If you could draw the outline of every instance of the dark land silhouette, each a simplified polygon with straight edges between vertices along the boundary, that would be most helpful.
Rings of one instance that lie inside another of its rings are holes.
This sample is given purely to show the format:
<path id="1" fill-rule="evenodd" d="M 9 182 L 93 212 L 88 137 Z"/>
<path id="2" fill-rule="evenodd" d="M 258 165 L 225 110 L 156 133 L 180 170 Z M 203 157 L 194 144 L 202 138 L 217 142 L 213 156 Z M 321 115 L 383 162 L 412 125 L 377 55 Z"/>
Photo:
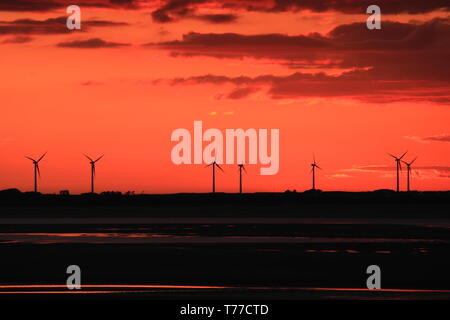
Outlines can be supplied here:
<path id="1" fill-rule="evenodd" d="M 0 190 L 0 217 L 122 217 L 234 217 L 238 218 L 255 217 L 333 217 L 374 218 L 378 217 L 391 218 L 450 218 L 450 191 L 432 192 L 396 192 L 389 190 L 380 190 L 369 192 L 323 192 L 319 190 L 310 190 L 303 192 L 286 191 L 282 193 L 255 193 L 237 194 L 233 193 L 179 194 L 140 194 L 113 192 L 104 192 L 100 194 L 89 193 L 78 195 L 70 195 L 66 193 L 62 195 L 33 193 L 29 192 L 23 193 L 16 189 Z"/>
<path id="2" fill-rule="evenodd" d="M 450 247 L 450 192 L 395 192 L 388 190 L 369 192 L 322 192 L 318 190 L 302 192 L 236 194 L 215 193 L 211 194 L 136 195 L 107 192 L 102 194 L 60 195 L 25 193 L 13 189 L 0 192 L 0 248 L 2 259 L 0 267 L 0 284 L 65 284 L 67 265 L 76 264 L 82 268 L 83 284 L 139 284 L 229 286 L 233 288 L 203 290 L 189 289 L 160 289 L 145 293 L 117 294 L 113 297 L 138 297 L 156 299 L 217 298 L 328 299 L 338 298 L 408 299 L 450 299 L 450 291 L 422 292 L 417 290 L 450 290 L 450 260 L 448 254 Z M 412 290 L 399 292 L 321 291 L 300 288 L 366 288 L 366 268 L 373 264 L 379 265 L 382 271 L 382 288 Z"/>

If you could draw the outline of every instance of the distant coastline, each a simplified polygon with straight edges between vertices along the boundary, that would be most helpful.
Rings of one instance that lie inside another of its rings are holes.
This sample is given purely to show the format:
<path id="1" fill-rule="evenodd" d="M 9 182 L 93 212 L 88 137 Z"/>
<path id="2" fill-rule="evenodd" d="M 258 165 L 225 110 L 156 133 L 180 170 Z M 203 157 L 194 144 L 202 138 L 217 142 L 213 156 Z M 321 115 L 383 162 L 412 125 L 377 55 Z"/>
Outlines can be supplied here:
<path id="1" fill-rule="evenodd" d="M 30 193 L 23 193 L 16 189 L 0 190 L 0 218 L 35 217 L 175 217 L 183 218 L 202 217 L 282 217 L 301 218 L 305 217 L 344 218 L 450 218 L 450 191 L 404 192 L 396 192 L 389 190 L 380 190 L 369 192 L 326 192 L 316 191 L 273 193 L 253 193 L 243 194 L 221 193 L 189 194 L 185 193 L 175 194 L 123 194 L 119 192 L 107 192 L 99 194 L 65 195 Z"/>

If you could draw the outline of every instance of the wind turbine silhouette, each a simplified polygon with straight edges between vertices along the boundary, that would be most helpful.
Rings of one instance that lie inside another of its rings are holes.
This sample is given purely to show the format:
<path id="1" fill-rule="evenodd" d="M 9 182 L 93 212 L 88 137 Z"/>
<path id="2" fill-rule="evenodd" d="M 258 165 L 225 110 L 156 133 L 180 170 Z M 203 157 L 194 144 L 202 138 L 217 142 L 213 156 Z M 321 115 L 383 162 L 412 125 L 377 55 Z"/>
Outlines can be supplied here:
<path id="1" fill-rule="evenodd" d="M 322 170 L 316 163 L 315 156 L 313 153 L 313 163 L 311 164 L 312 168 L 311 173 L 312 171 L 312 190 L 316 190 L 315 187 L 315 168 L 317 168 L 321 170 Z"/>
<path id="2" fill-rule="evenodd" d="M 30 157 L 26 156 L 25 157 L 33 162 L 34 166 L 34 192 L 36 193 L 38 188 L 37 181 L 37 179 L 38 175 L 40 179 L 40 174 L 39 163 L 44 157 L 47 153 L 46 151 L 38 160 L 36 160 Z"/>
<path id="3" fill-rule="evenodd" d="M 399 178 L 400 172 L 402 169 L 401 165 L 402 159 L 407 153 L 409 151 L 406 151 L 401 157 L 397 157 L 391 154 L 388 154 L 395 159 L 396 163 L 396 174 L 397 178 L 396 181 L 397 185 L 396 186 L 396 191 L 399 192 L 400 186 Z"/>
<path id="4" fill-rule="evenodd" d="M 83 155 L 88 159 L 89 159 L 91 166 L 91 193 L 94 193 L 94 186 L 95 170 L 95 166 L 96 162 L 98 162 L 104 155 L 101 156 L 95 160 L 94 160 L 85 154 Z"/>
<path id="5" fill-rule="evenodd" d="M 416 161 L 417 157 L 412 160 L 412 161 L 408 163 L 408 162 L 402 160 L 402 161 L 407 167 L 407 190 L 409 193 L 410 189 L 410 183 L 411 169 L 411 165 Z"/>
<path id="6" fill-rule="evenodd" d="M 212 193 L 215 193 L 215 167 L 217 167 L 223 172 L 225 171 L 217 164 L 215 160 L 214 161 L 205 167 L 205 168 L 211 166 L 212 166 L 212 177 L 213 175 L 212 184 Z"/>
<path id="7" fill-rule="evenodd" d="M 240 178 L 239 183 L 239 193 L 243 194 L 242 193 L 242 170 L 244 170 L 244 172 L 247 172 L 245 168 L 244 164 L 238 164 L 239 168 L 239 174 Z"/>

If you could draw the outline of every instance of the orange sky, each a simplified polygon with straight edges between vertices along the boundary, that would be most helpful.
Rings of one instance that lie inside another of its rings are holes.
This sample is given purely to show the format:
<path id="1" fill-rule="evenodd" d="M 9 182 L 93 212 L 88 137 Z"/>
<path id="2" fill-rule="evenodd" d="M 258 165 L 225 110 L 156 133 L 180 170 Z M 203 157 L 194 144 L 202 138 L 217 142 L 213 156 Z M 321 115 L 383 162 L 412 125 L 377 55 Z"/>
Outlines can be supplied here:
<path id="1" fill-rule="evenodd" d="M 169 154 L 175 143 L 170 141 L 171 132 L 179 127 L 192 130 L 193 120 L 202 120 L 205 128 L 255 128 L 280 129 L 280 170 L 276 176 L 259 176 L 259 165 L 247 167 L 248 173 L 244 178 L 244 190 L 249 192 L 264 191 L 305 190 L 311 187 L 310 165 L 313 151 L 322 170 L 317 173 L 318 187 L 324 190 L 369 190 L 395 187 L 394 164 L 386 153 L 400 154 L 409 149 L 407 160 L 418 155 L 412 188 L 420 190 L 448 190 L 450 181 L 449 76 L 450 27 L 448 9 L 421 5 L 420 13 L 387 7 L 388 14 L 382 15 L 382 30 L 368 31 L 365 23 L 368 15 L 332 8 L 319 12 L 313 8 L 287 8 L 277 10 L 261 9 L 252 11 L 242 7 L 223 6 L 223 2 L 205 1 L 187 6 L 188 11 L 171 11 L 165 5 L 174 1 L 131 1 L 137 6 L 103 8 L 82 5 L 82 31 L 67 31 L 64 19 L 53 21 L 45 19 L 66 17 L 64 0 L 40 2 L 54 5 L 50 10 L 37 5 L 27 11 L 13 5 L 20 1 L 0 3 L 0 95 L 2 99 L 0 123 L 0 189 L 16 187 L 25 192 L 33 189 L 33 166 L 24 156 L 36 157 L 48 150 L 48 155 L 41 163 L 40 192 L 53 193 L 66 188 L 73 193 L 89 192 L 89 165 L 82 152 L 94 157 L 106 154 L 97 167 L 96 191 L 134 191 L 138 193 L 210 192 L 210 171 L 199 165 L 173 165 Z M 225 173 L 217 173 L 217 191 L 236 192 L 238 187 L 237 166 L 223 165 Z M 162 11 L 173 19 L 164 23 L 153 13 Z M 225 15 L 230 21 L 214 21 Z M 88 39 L 102 39 L 92 44 Z M 103 21 L 97 25 L 91 21 Z"/>

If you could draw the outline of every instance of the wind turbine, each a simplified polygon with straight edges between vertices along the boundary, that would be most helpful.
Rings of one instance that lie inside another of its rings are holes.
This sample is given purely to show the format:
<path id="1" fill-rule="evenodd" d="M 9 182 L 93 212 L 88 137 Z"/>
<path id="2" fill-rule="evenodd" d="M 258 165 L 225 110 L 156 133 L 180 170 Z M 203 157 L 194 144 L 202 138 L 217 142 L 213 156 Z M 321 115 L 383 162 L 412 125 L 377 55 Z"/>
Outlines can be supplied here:
<path id="1" fill-rule="evenodd" d="M 215 160 L 213 162 L 206 166 L 207 167 L 212 166 L 212 177 L 213 175 L 212 184 L 212 193 L 215 193 L 215 167 L 217 167 L 223 172 L 225 171 L 217 164 Z"/>
<path id="2" fill-rule="evenodd" d="M 416 161 L 417 157 L 412 160 L 412 161 L 408 163 L 408 162 L 402 160 L 402 161 L 407 167 L 407 190 L 409 193 L 410 189 L 410 183 L 411 169 L 411 165 Z"/>
<path id="3" fill-rule="evenodd" d="M 240 177 L 239 184 L 239 193 L 243 194 L 242 193 L 242 170 L 244 170 L 244 172 L 247 172 L 244 165 L 242 164 L 238 164 L 239 168 L 239 173 Z"/>
<path id="4" fill-rule="evenodd" d="M 317 168 L 321 170 L 323 170 L 316 164 L 315 155 L 313 155 L 313 163 L 311 164 L 312 168 L 311 173 L 312 171 L 312 190 L 316 190 L 315 187 L 315 168 Z"/>
<path id="5" fill-rule="evenodd" d="M 397 157 L 391 154 L 388 154 L 395 159 L 396 163 L 396 174 L 397 178 L 396 181 L 397 185 L 396 186 L 396 191 L 399 192 L 400 186 L 399 177 L 401 169 L 402 170 L 401 166 L 402 158 L 406 155 L 408 151 L 406 151 L 401 157 Z"/>
<path id="6" fill-rule="evenodd" d="M 95 166 L 96 162 L 98 162 L 104 155 L 101 156 L 95 160 L 94 160 L 85 154 L 84 154 L 87 159 L 89 159 L 91 166 L 91 193 L 94 193 L 94 186 L 95 170 Z"/>
<path id="7" fill-rule="evenodd" d="M 34 166 L 34 192 L 37 192 L 38 187 L 37 183 L 37 179 L 38 175 L 40 178 L 40 174 L 39 163 L 44 157 L 47 153 L 46 151 L 38 160 L 36 160 L 30 157 L 26 156 L 25 157 L 33 162 Z"/>

